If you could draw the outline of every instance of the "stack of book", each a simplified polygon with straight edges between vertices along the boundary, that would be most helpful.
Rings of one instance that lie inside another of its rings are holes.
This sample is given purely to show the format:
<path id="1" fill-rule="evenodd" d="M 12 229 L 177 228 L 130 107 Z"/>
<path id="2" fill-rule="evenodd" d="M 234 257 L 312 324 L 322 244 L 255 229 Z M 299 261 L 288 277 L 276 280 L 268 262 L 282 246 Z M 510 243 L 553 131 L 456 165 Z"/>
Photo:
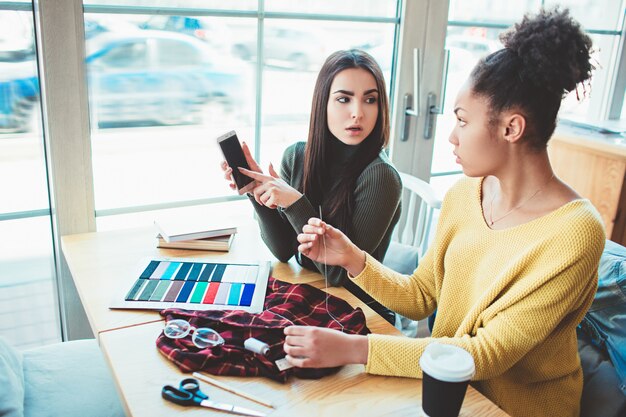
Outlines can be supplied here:
<path id="1" fill-rule="evenodd" d="M 236 225 L 222 221 L 205 221 L 201 222 L 196 219 L 192 221 L 181 219 L 158 219 L 153 222 L 159 233 L 157 236 L 157 247 L 163 248 L 184 249 L 209 250 L 216 251 L 228 251 L 232 243 L 234 236 L 237 232 Z"/>

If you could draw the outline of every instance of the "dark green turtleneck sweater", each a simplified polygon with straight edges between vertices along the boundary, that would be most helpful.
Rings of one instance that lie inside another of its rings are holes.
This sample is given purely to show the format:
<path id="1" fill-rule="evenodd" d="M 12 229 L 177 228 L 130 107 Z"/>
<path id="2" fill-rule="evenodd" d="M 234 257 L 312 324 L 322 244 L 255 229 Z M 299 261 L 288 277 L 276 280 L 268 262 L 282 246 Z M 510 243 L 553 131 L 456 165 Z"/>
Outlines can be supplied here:
<path id="1" fill-rule="evenodd" d="M 381 262 L 389 246 L 392 232 L 399 219 L 401 209 L 400 204 L 402 188 L 400 176 L 383 151 L 363 171 L 356 181 L 354 192 L 355 201 L 352 228 L 348 235 L 352 242 Z M 307 196 L 303 196 L 286 209 L 273 210 L 258 204 L 251 198 L 258 216 L 262 236 L 269 249 L 281 262 L 285 262 L 295 255 L 303 267 L 324 273 L 324 265 L 299 255 L 297 249 L 298 243 L 296 237 L 310 217 L 319 217 L 319 208 L 312 205 Z M 298 142 L 285 150 L 281 166 L 281 178 L 294 188 L 299 189 L 303 176 L 305 142 Z M 349 160 L 358 147 L 346 145 L 334 138 L 332 145 L 332 153 L 327 171 L 329 175 L 329 190 L 334 187 L 333 179 L 337 178 L 342 168 Z M 327 277 L 330 284 L 336 286 L 346 283 L 346 271 L 342 268 L 334 266 L 327 266 Z"/>

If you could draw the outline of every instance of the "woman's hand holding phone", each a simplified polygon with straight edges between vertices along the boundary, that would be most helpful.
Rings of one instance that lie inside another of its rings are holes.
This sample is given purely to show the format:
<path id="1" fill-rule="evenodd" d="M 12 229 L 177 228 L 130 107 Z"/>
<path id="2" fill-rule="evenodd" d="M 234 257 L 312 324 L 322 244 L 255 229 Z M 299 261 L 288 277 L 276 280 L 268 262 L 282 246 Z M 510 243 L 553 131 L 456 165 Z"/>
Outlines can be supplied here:
<path id="1" fill-rule="evenodd" d="M 242 142 L 242 149 L 246 160 L 249 166 L 251 171 L 255 172 L 262 173 L 262 171 L 258 164 L 252 156 L 249 148 L 245 142 Z M 229 185 L 232 190 L 237 190 L 238 188 L 234 180 L 233 175 L 233 169 L 231 168 L 226 160 L 222 160 L 221 167 L 224 173 L 224 178 L 230 183 Z"/>
<path id="2" fill-rule="evenodd" d="M 286 208 L 302 197 L 301 193 L 282 180 L 270 162 L 269 169 L 269 176 L 258 171 L 248 170 L 244 168 L 238 168 L 241 173 L 255 180 L 256 184 L 252 192 L 257 203 L 273 209 L 279 207 Z"/>

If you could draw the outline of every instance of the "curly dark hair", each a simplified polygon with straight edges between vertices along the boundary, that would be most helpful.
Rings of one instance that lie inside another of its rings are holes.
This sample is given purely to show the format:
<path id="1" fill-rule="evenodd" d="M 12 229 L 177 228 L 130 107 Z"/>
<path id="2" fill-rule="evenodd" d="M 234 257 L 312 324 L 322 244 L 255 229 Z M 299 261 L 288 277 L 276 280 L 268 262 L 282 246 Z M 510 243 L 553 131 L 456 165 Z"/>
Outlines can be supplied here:
<path id="1" fill-rule="evenodd" d="M 535 149 L 544 149 L 556 126 L 557 115 L 564 96 L 590 77 L 594 68 L 590 61 L 592 41 L 582 30 L 580 26 L 570 15 L 568 9 L 562 10 L 556 8 L 548 11 L 542 10 L 535 16 L 526 15 L 521 22 L 500 36 L 504 48 L 485 57 L 476 65 L 470 76 L 473 92 L 485 97 L 489 100 L 491 109 L 490 121 L 495 122 L 502 111 L 513 109 L 522 113 L 527 121 L 524 139 Z"/>

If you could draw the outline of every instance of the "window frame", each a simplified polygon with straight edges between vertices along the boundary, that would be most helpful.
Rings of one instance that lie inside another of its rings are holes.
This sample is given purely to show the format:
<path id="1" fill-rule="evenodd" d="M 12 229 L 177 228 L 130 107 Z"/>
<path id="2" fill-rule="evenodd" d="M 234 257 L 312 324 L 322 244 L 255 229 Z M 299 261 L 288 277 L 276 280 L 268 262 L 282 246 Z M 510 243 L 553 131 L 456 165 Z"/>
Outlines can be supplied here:
<path id="1" fill-rule="evenodd" d="M 46 215 L 52 213 L 53 233 L 57 282 L 63 340 L 69 340 L 93 337 L 69 270 L 61 252 L 61 236 L 96 231 L 96 217 L 242 199 L 238 196 L 179 202 L 170 202 L 145 206 L 96 211 L 95 206 L 93 174 L 91 152 L 91 136 L 87 82 L 77 84 L 75 80 L 86 80 L 84 13 L 201 16 L 252 18 L 257 20 L 257 47 L 255 135 L 255 157 L 259 158 L 260 150 L 263 72 L 263 34 L 265 19 L 288 19 L 399 23 L 399 17 L 389 18 L 293 13 L 264 12 L 264 0 L 259 0 L 259 8 L 255 11 L 239 11 L 149 7 L 83 5 L 82 0 L 33 0 L 32 4 L 19 2 L 0 2 L 0 10 L 35 11 L 35 33 L 38 65 L 41 88 L 41 99 L 44 142 L 51 210 L 44 210 Z M 43 214 L 42 210 L 31 210 L 27 213 L 1 213 L 0 221 Z"/>
<path id="2" fill-rule="evenodd" d="M 84 13 L 202 16 L 248 18 L 257 20 L 256 112 L 254 116 L 255 142 L 255 158 L 260 156 L 263 71 L 263 36 L 266 19 L 289 19 L 395 23 L 397 30 L 397 42 L 395 48 L 391 83 L 392 99 L 392 156 L 399 169 L 427 180 L 432 176 L 452 173 L 431 173 L 433 141 L 422 141 L 423 120 L 413 123 L 409 142 L 398 141 L 400 123 L 405 114 L 402 105 L 403 93 L 412 91 L 412 51 L 418 43 L 424 54 L 422 62 L 423 91 L 440 91 L 443 65 L 443 51 L 440 31 L 445 32 L 447 26 L 427 32 L 416 28 L 418 22 L 432 26 L 441 21 L 444 11 L 446 23 L 449 3 L 429 0 L 424 3 L 398 0 L 398 15 L 394 17 L 374 17 L 316 14 L 265 12 L 264 0 L 258 0 L 257 11 L 213 10 L 193 8 L 83 5 L 82 0 L 33 0 L 32 2 L 0 1 L 0 10 L 29 11 L 35 10 L 37 59 L 41 79 L 44 137 L 51 208 L 11 213 L 0 213 L 0 221 L 22 218 L 52 215 L 53 231 L 58 285 L 61 301 L 63 340 L 90 336 L 90 330 L 85 319 L 80 319 L 82 308 L 60 249 L 60 236 L 96 231 L 96 216 L 112 215 L 241 199 L 237 196 L 178 202 L 96 211 L 94 197 L 87 85 L 75 80 L 86 80 L 84 25 Z M 610 88 L 608 117 L 620 118 L 626 84 L 626 53 L 624 45 L 626 26 L 623 17 L 621 31 L 589 31 L 595 33 L 620 36 L 620 50 L 613 72 L 615 76 Z M 422 97 L 420 104 L 424 113 L 425 101 Z M 471 22 L 471 26 L 477 26 L 478 22 Z"/>

